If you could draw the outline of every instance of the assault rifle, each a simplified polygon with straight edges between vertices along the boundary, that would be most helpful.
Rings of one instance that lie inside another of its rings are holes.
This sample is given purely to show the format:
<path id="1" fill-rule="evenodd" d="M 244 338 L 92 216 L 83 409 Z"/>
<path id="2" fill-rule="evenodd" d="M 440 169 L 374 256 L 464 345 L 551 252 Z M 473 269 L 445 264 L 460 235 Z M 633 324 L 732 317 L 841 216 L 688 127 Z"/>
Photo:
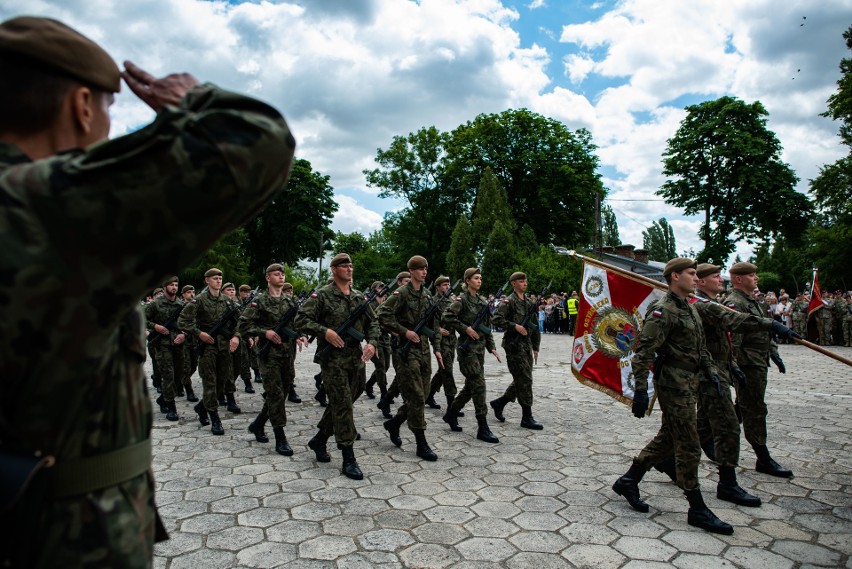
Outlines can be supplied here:
<path id="1" fill-rule="evenodd" d="M 536 302 L 531 304 L 525 314 L 525 316 L 520 325 L 528 330 L 530 329 L 530 323 L 534 318 L 537 319 L 538 307 L 537 301 L 548 293 L 553 281 L 551 280 L 538 296 Z M 516 333 L 509 337 L 509 342 L 515 345 L 520 342 L 523 336 L 520 334 Z"/>
<path id="2" fill-rule="evenodd" d="M 420 320 L 411 330 L 419 335 L 421 332 L 430 338 L 434 337 L 435 331 L 427 327 L 427 325 L 435 315 L 440 306 L 441 302 L 452 294 L 454 290 L 460 283 L 462 279 L 458 279 L 440 298 L 436 298 L 427 309 L 423 316 Z M 401 344 L 397 349 L 400 356 L 405 358 L 413 343 L 406 338 L 401 336 L 400 340 Z"/>
<path id="3" fill-rule="evenodd" d="M 164 334 L 153 331 L 148 337 L 149 347 L 153 349 L 157 346 L 161 338 L 166 337 L 170 337 L 171 332 L 177 331 L 176 325 L 178 318 L 184 307 L 184 305 L 179 305 L 163 325 L 170 332 Z"/>
<path id="4" fill-rule="evenodd" d="M 364 297 L 365 302 L 358 305 L 350 314 L 345 321 L 338 326 L 334 331 L 342 338 L 348 336 L 359 343 L 365 338 L 364 334 L 354 328 L 357 323 L 366 313 L 372 301 L 377 297 L 382 297 L 389 291 L 391 284 L 396 279 L 393 279 L 379 288 L 370 290 Z M 329 344 L 327 344 L 317 351 L 314 360 L 317 362 L 325 359 L 334 347 Z"/>
<path id="5" fill-rule="evenodd" d="M 483 324 L 486 316 L 490 314 L 490 303 L 486 302 L 470 326 L 476 332 L 481 335 L 490 335 L 491 331 L 490 327 L 486 328 Z M 471 342 L 475 342 L 469 336 L 465 336 L 464 340 L 458 345 L 458 349 L 464 351 L 469 350 Z M 494 296 L 495 302 L 498 302 L 509 282 L 509 280 L 495 292 Z"/>
<path id="6" fill-rule="evenodd" d="M 210 329 L 205 332 L 214 338 L 218 335 L 222 333 L 229 321 L 236 316 L 237 313 L 242 311 L 253 299 L 259 291 L 259 286 L 241 303 L 234 306 L 223 315 Z M 194 348 L 198 357 L 202 355 L 207 345 L 204 341 L 200 341 L 196 347 Z"/>
<path id="7" fill-rule="evenodd" d="M 306 293 L 304 292 L 297 297 L 296 301 L 278 321 L 272 329 L 278 336 L 285 336 L 294 340 L 299 337 L 299 333 L 288 326 L 295 317 L 302 303 L 316 291 L 318 287 L 314 287 L 312 290 Z M 272 347 L 273 343 L 267 340 L 265 344 L 257 356 L 262 357 L 266 355 Z"/>

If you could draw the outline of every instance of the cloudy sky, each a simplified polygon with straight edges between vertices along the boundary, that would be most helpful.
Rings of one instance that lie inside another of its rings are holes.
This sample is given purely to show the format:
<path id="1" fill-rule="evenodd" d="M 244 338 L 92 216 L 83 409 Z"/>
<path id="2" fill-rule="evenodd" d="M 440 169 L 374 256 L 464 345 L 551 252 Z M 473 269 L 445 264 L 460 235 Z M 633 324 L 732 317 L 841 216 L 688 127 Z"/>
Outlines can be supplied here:
<path id="1" fill-rule="evenodd" d="M 128 58 L 157 75 L 178 71 L 268 100 L 284 112 L 299 142 L 297 154 L 331 179 L 340 208 L 332 226 L 335 230 L 369 232 L 379 227 L 384 213 L 402 206 L 366 187 L 362 170 L 373 167 L 376 148 L 387 147 L 392 137 L 432 125 L 448 131 L 480 114 L 525 107 L 575 128 L 589 128 L 599 149 L 602 175 L 616 213 L 623 241 L 642 246 L 642 230 L 661 215 L 674 226 L 679 251 L 699 245 L 696 218 L 686 218 L 653 195 L 662 182 L 660 155 L 684 115 L 683 106 L 731 94 L 748 102 L 760 100 L 770 112 L 769 126 L 785 146 L 783 158 L 799 175 L 802 192 L 821 166 L 843 155 L 835 123 L 819 116 L 836 85 L 839 59 L 849 56 L 840 34 L 852 23 L 852 0 L 797 1 L 793 0 L 639 0 L 584 2 L 577 0 L 330 0 L 254 1 L 158 0 L 2 0 L 0 17 L 32 13 L 61 19 L 104 45 L 119 63 Z M 113 109 L 113 137 L 149 122 L 153 114 L 125 89 Z M 747 256 L 752 248 L 743 242 L 737 251 Z"/>

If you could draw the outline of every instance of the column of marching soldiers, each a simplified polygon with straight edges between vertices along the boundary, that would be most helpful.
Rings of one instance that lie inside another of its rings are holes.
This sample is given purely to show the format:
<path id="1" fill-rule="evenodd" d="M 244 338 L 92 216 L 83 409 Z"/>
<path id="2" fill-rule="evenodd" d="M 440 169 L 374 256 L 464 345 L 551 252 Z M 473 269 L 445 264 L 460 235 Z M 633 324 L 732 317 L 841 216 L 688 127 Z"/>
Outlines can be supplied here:
<path id="1" fill-rule="evenodd" d="M 263 385 L 263 408 L 247 428 L 259 443 L 269 443 L 265 425 L 271 423 L 277 453 L 290 457 L 294 452 L 285 435 L 287 402 L 301 403 L 294 386 L 296 352 L 316 341 L 316 399 L 324 409 L 315 434 L 306 444 L 320 462 L 331 462 L 327 444 L 332 436 L 342 455 L 342 474 L 357 480 L 364 478 L 353 452 L 359 436 L 353 420 L 353 403 L 364 393 L 372 399 L 378 385 L 385 430 L 394 446 L 402 447 L 401 428 L 405 422 L 416 440 L 416 456 L 432 462 L 438 458 L 426 439 L 425 407 L 441 409 L 433 397 L 443 388 L 447 407 L 442 421 L 459 433 L 463 407 L 472 399 L 477 423 L 477 440 L 499 443 L 487 424 L 488 405 L 501 423 L 506 405 L 517 400 L 522 410 L 521 427 L 540 431 L 544 427 L 533 416 L 532 369 L 538 358 L 540 339 L 536 302 L 527 292 L 527 275 L 516 271 L 493 297 L 498 300 L 510 284 L 510 296 L 493 310 L 481 291 L 481 269 L 470 267 L 454 285 L 446 275 L 435 279 L 432 293 L 426 287 L 427 259 L 414 255 L 393 282 L 374 282 L 365 293 L 352 288 L 353 263 L 346 252 L 332 258 L 328 283 L 296 297 L 280 263 L 266 268 L 266 290 L 224 284 L 222 271 L 213 267 L 205 273 L 206 288 L 196 296 L 191 284 L 179 290 L 177 276 L 164 280 L 162 293 L 145 307 L 160 409 L 171 422 L 179 419 L 174 398 L 186 395 L 201 423 L 215 435 L 225 434 L 218 410 L 221 405 L 234 414 L 242 412 L 235 399 L 237 375 L 243 379 L 246 393 L 254 393 L 250 369 Z M 718 498 L 746 507 L 759 507 L 762 501 L 739 487 L 735 471 L 739 458 L 740 419 L 757 456 L 756 471 L 775 476 L 792 478 L 792 472 L 772 460 L 766 445 L 766 365 L 769 347 L 768 331 L 790 338 L 799 336 L 779 323 L 763 317 L 746 294 L 727 311 L 711 299 L 721 291 L 721 268 L 677 257 L 665 267 L 670 294 L 652 306 L 640 335 L 633 366 L 637 380 L 632 413 L 641 418 L 648 408 L 646 378 L 655 356 L 654 379 L 663 417 L 660 431 L 612 488 L 641 513 L 650 508 L 640 497 L 638 483 L 651 467 L 665 473 L 682 488 L 690 504 L 688 523 L 712 532 L 730 534 L 734 528 L 718 519 L 705 505 L 696 479 L 701 447 L 719 466 Z M 484 370 L 485 351 L 501 361 L 492 336 L 493 326 L 504 330 L 502 345 L 513 380 L 503 395 L 487 403 Z M 756 286 L 756 267 L 745 262 L 730 268 L 742 291 Z M 732 355 L 731 330 L 753 338 L 737 345 L 747 360 L 738 367 Z M 203 386 L 200 402 L 190 380 L 197 367 Z M 465 382 L 458 391 L 452 369 L 456 358 Z M 729 390 L 734 386 L 743 410 L 735 409 Z M 403 401 L 393 415 L 390 406 L 400 394 Z M 682 302 L 698 288 L 695 305 Z M 395 379 L 388 386 L 387 371 L 393 364 Z M 365 363 L 372 362 L 375 368 L 368 381 Z M 432 375 L 433 354 L 438 368 Z"/>

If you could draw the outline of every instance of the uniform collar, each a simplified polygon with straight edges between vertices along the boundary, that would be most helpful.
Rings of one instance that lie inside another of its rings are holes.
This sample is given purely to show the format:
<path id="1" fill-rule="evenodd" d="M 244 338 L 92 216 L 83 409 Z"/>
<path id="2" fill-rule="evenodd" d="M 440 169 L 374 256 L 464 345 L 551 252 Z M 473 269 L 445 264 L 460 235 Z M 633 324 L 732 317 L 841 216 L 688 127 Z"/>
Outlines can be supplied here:
<path id="1" fill-rule="evenodd" d="M 0 168 L 21 164 L 29 163 L 33 161 L 15 145 L 10 143 L 0 142 Z"/>

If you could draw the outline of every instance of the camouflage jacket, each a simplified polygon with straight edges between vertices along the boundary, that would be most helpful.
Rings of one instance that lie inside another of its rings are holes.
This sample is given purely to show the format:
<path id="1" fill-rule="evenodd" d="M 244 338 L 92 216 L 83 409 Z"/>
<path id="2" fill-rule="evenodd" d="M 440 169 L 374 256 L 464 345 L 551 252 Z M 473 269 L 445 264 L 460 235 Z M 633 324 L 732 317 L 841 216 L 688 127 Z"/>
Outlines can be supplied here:
<path id="1" fill-rule="evenodd" d="M 723 306 L 699 290 L 693 303 L 701 319 L 705 335 L 705 340 L 707 348 L 717 365 L 721 374 L 725 375 L 730 364 L 736 360 L 736 356 L 732 352 L 730 332 L 736 331 L 740 333 L 759 331 L 768 332 L 771 328 L 771 319 L 758 317 L 754 315 L 726 310 Z"/>
<path id="2" fill-rule="evenodd" d="M 154 330 L 154 324 L 166 325 L 169 320 L 178 310 L 178 316 L 186 303 L 181 298 L 177 297 L 173 300 L 168 300 L 164 295 L 155 299 L 145 306 L 144 310 L 146 321 L 146 328 L 149 332 L 149 342 L 159 336 L 158 344 L 168 345 L 172 342 L 164 342 L 166 336 L 159 333 Z M 172 341 L 181 330 L 178 324 L 178 318 L 175 318 L 171 327 L 171 332 L 170 336 Z"/>
<path id="3" fill-rule="evenodd" d="M 191 334 L 198 338 L 201 332 L 210 332 L 217 322 L 231 310 L 237 306 L 233 300 L 220 291 L 219 295 L 213 296 L 209 290 L 200 294 L 192 301 L 187 304 L 181 313 L 178 324 L 181 329 Z M 236 332 L 236 320 L 240 312 L 237 312 L 224 326 L 220 328 L 217 337 L 229 340 Z"/>
<path id="4" fill-rule="evenodd" d="M 772 341 L 770 332 L 763 330 L 733 333 L 731 338 L 733 347 L 739 366 L 767 366 L 770 353 L 777 352 L 777 345 Z M 761 318 L 766 317 L 759 303 L 750 296 L 735 288 L 726 300 L 726 307 Z"/>
<path id="5" fill-rule="evenodd" d="M 260 338 L 258 346 L 262 349 L 268 342 L 265 337 L 266 331 L 273 329 L 281 318 L 291 307 L 295 306 L 295 300 L 290 296 L 283 293 L 278 297 L 271 296 L 268 291 L 258 294 L 240 316 L 238 331 L 241 338 L 247 338 L 256 337 Z M 280 334 L 283 343 L 279 345 L 272 344 L 269 349 L 269 353 L 290 355 L 292 346 L 295 342 L 288 335 Z M 290 321 L 289 327 L 295 331 L 294 322 Z"/>
<path id="6" fill-rule="evenodd" d="M 306 335 L 317 337 L 317 352 L 323 350 L 328 344 L 325 339 L 325 334 L 328 329 L 334 329 L 343 324 L 355 309 L 367 301 L 361 292 L 352 288 L 349 295 L 345 295 L 333 282 L 322 288 L 305 301 L 296 317 L 295 329 Z M 367 342 L 377 348 L 380 329 L 374 312 L 370 306 L 364 316 L 355 323 L 354 329 L 364 335 Z M 361 352 L 361 343 L 348 335 L 342 338 L 347 345 L 341 349 L 329 347 L 330 360 L 337 362 L 351 360 L 360 362 Z"/>
<path id="7" fill-rule="evenodd" d="M 665 296 L 651 305 L 637 340 L 637 344 L 632 362 L 632 369 L 636 390 L 648 389 L 647 380 L 651 366 L 657 354 L 665 354 L 666 358 L 662 369 L 656 381 L 657 385 L 680 386 L 685 382 L 692 382 L 695 378 L 702 379 L 708 372 L 717 373 L 717 369 L 706 347 L 703 327 L 696 308 L 686 300 L 669 291 Z"/>
<path id="8" fill-rule="evenodd" d="M 467 327 L 472 325 L 481 309 L 487 305 L 487 300 L 481 295 L 472 296 L 468 291 L 464 291 L 445 311 L 442 318 L 445 327 L 459 334 L 458 342 L 460 346 L 469 337 L 466 332 Z M 496 349 L 492 333 L 486 333 L 482 330 L 476 330 L 480 338 L 476 341 L 470 340 L 468 354 L 482 354 L 486 351 L 490 352 Z M 491 323 L 491 315 L 487 311 L 482 323 L 482 329 L 490 329 Z"/>
<path id="9" fill-rule="evenodd" d="M 382 331 L 397 335 L 400 347 L 406 332 L 414 328 L 420 321 L 431 305 L 432 297 L 428 290 L 421 286 L 420 290 L 415 290 L 410 280 L 408 283 L 397 289 L 383 302 L 378 311 L 378 318 Z M 434 351 L 440 352 L 440 339 L 437 330 L 437 318 L 425 325 L 437 333 L 431 339 L 421 332 L 420 337 L 421 341 L 419 345 L 413 345 L 410 349 L 412 353 L 418 348 L 423 352 L 428 353 L 428 347 L 430 343 Z"/>
<path id="10" fill-rule="evenodd" d="M 445 336 L 441 334 L 440 343 L 442 355 L 455 351 L 457 344 L 457 333 L 445 322 L 445 316 L 448 309 L 458 297 L 451 294 L 445 297 L 440 300 L 441 305 L 439 309 L 438 318 L 438 326 L 448 330 L 449 334 Z"/>
<path id="11" fill-rule="evenodd" d="M 794 316 L 798 314 L 803 316 L 807 314 L 808 308 L 808 303 L 804 301 L 794 301 L 792 304 L 792 312 Z"/>
<path id="12" fill-rule="evenodd" d="M 380 335 L 378 341 L 378 346 L 389 349 L 391 345 L 391 337 L 389 333 L 384 330 L 380 328 Z M 378 300 L 374 299 L 372 302 L 372 307 L 373 311 L 377 314 L 382 304 Z"/>
<path id="13" fill-rule="evenodd" d="M 517 333 L 515 329 L 515 324 L 522 324 L 533 302 L 526 293 L 522 299 L 512 292 L 506 302 L 501 302 L 498 306 L 493 317 L 494 326 L 505 330 L 501 346 L 508 351 L 522 350 L 530 346 L 535 353 L 539 351 L 541 338 L 538 326 L 538 312 L 535 311 L 527 324 L 528 335 L 524 337 Z"/>

